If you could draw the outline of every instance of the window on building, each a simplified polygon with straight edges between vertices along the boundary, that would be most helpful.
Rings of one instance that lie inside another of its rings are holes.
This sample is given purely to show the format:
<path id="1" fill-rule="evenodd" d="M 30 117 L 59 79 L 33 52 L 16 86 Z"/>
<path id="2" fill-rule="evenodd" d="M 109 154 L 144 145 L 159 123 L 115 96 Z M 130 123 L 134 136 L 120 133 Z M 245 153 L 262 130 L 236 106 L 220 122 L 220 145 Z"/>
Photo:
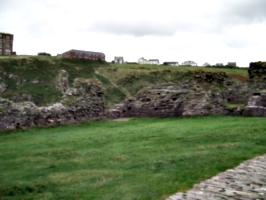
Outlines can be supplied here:
<path id="1" fill-rule="evenodd" d="M 5 53 L 6 55 L 10 55 L 11 53 L 11 51 L 7 49 L 6 48 Z"/>

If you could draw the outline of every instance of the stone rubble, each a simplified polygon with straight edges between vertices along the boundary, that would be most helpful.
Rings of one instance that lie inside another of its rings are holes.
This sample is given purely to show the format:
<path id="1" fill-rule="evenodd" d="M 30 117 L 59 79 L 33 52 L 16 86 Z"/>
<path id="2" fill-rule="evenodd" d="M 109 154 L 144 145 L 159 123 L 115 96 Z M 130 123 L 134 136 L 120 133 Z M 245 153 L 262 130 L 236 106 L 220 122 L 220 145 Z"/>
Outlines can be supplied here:
<path id="1" fill-rule="evenodd" d="M 161 117 L 184 116 L 192 116 L 196 115 L 201 116 L 215 114 L 229 114 L 230 111 L 226 110 L 222 104 L 233 99 L 231 94 L 227 90 L 227 85 L 232 83 L 225 73 L 219 72 L 213 72 L 197 71 L 190 80 L 187 80 L 179 84 L 167 83 L 145 88 L 136 95 L 115 106 L 113 109 L 109 110 L 109 114 L 110 118 L 127 117 Z M 247 103 L 247 98 L 244 94 L 242 99 L 245 99 L 245 103 Z M 238 95 L 237 89 L 232 94 Z"/>
<path id="2" fill-rule="evenodd" d="M 0 98 L 0 131 L 8 130 L 12 130 L 20 128 L 24 129 L 27 128 L 39 126 L 41 127 L 58 125 L 59 124 L 71 124 L 93 119 L 99 119 L 106 118 L 106 109 L 104 103 L 103 96 L 104 92 L 103 88 L 101 84 L 98 80 L 92 79 L 75 79 L 73 84 L 73 88 L 68 88 L 66 94 L 65 92 L 62 98 L 62 101 L 46 107 L 37 107 L 34 103 L 30 102 L 25 102 L 17 103 L 10 101 L 6 99 Z"/>
<path id="3" fill-rule="evenodd" d="M 266 62 L 250 63 L 249 74 L 249 81 L 246 83 L 239 83 L 234 81 L 223 72 L 209 72 L 202 70 L 194 72 L 191 78 L 178 83 L 167 83 L 145 88 L 135 95 L 116 105 L 111 110 L 106 110 L 103 99 L 104 97 L 104 90 L 100 82 L 95 79 L 87 79 L 77 78 L 70 88 L 68 81 L 69 75 L 67 71 L 61 70 L 55 80 L 56 88 L 62 92 L 62 100 L 56 104 L 46 107 L 38 107 L 34 104 L 30 102 L 32 98 L 30 95 L 22 94 L 18 100 L 15 94 L 11 101 L 0 98 L 0 131 L 3 130 L 21 128 L 27 128 L 35 126 L 48 126 L 52 125 L 74 123 L 90 119 L 99 119 L 108 117 L 114 119 L 124 117 L 161 117 L 184 116 L 200 116 L 216 114 L 221 115 L 233 115 L 256 116 L 266 117 Z M 0 93 L 6 90 L 8 86 L 0 83 Z M 16 80 L 17 76 L 12 74 L 5 74 Z"/>
<path id="4" fill-rule="evenodd" d="M 266 200 L 266 153 L 265 155 L 246 161 L 241 164 L 235 168 L 228 170 L 224 172 L 220 173 L 212 178 L 194 185 L 193 188 L 184 193 L 180 192 L 171 196 L 166 200 Z"/>
<path id="5" fill-rule="evenodd" d="M 7 88 L 8 86 L 4 83 L 0 83 L 0 94 L 4 92 Z"/>
<path id="6" fill-rule="evenodd" d="M 200 116 L 216 114 L 223 115 L 225 114 L 232 115 L 257 116 L 266 117 L 266 62 L 256 62 L 254 63 L 250 63 L 250 67 L 248 71 L 249 75 L 249 81 L 246 83 L 238 83 L 229 78 L 224 72 L 210 72 L 202 70 L 196 71 L 190 79 L 177 84 L 171 83 L 167 83 L 145 88 L 135 95 L 117 105 L 108 111 L 108 116 L 111 118 L 128 117 L 161 117 L 184 116 Z M 230 108 L 230 105 L 237 105 L 233 108 Z"/>
<path id="7" fill-rule="evenodd" d="M 252 62 L 254 63 L 250 63 L 250 66 L 248 70 L 249 76 L 249 82 L 248 82 L 250 90 L 252 93 L 249 98 L 249 100 L 245 111 L 245 115 L 248 116 L 254 116 L 265 117 L 266 115 L 266 62 Z"/>

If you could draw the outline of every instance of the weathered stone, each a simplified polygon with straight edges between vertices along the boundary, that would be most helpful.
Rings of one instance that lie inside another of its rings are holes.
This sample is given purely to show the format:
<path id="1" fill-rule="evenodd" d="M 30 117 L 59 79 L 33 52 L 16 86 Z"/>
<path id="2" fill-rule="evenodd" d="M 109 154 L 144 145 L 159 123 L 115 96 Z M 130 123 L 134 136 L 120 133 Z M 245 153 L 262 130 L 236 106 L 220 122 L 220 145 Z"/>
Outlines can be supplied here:
<path id="1" fill-rule="evenodd" d="M 2 83 L 0 83 L 0 94 L 4 92 L 6 90 L 8 86 L 6 84 Z"/>
<path id="2" fill-rule="evenodd" d="M 146 88 L 141 91 L 135 96 L 128 99 L 114 109 L 116 113 L 122 113 L 113 116 L 132 117 L 160 117 L 183 116 L 199 115 L 222 114 L 229 113 L 223 108 L 222 103 L 228 100 L 223 96 L 223 91 L 219 87 L 224 87 L 224 82 L 228 77 L 223 73 L 205 73 L 201 71 L 195 74 L 190 81 L 186 81 L 178 85 L 179 84 L 168 83 Z"/>
<path id="3" fill-rule="evenodd" d="M 44 107 L 37 107 L 33 102 L 27 102 L 15 103 L 11 101 L 4 99 L 0 98 L 0 131 L 11 129 L 24 128 L 28 128 L 38 126 L 50 126 L 58 124 L 66 124 L 75 123 L 92 119 L 101 119 L 106 117 L 106 109 L 104 105 L 103 96 L 104 91 L 100 82 L 96 80 L 92 79 L 75 79 L 73 86 L 73 90 L 76 90 L 76 96 L 65 94 L 63 99 L 61 103 L 57 103 L 50 106 Z"/>
<path id="4" fill-rule="evenodd" d="M 123 102 L 119 107 L 109 111 L 111 117 L 150 117 L 154 116 L 159 117 L 182 116 L 201 115 L 220 114 L 262 116 L 266 116 L 265 110 L 266 106 L 266 76 L 262 75 L 266 73 L 266 64 L 260 62 L 258 63 L 251 63 L 251 66 L 249 70 L 250 80 L 248 83 L 243 83 L 235 82 L 231 79 L 223 72 L 208 72 L 201 70 L 195 72 L 190 80 L 186 80 L 178 85 L 169 83 L 159 85 L 146 88 L 141 91 L 136 95 Z M 229 109 L 224 107 L 225 103 L 233 105 L 238 105 Z M 247 106 L 244 112 L 243 105 L 247 105 Z M 256 103 L 254 104 L 255 95 L 256 97 Z"/>
<path id="5" fill-rule="evenodd" d="M 208 72 L 203 70 L 199 70 L 195 72 L 194 73 L 193 77 L 198 80 L 201 80 L 207 82 L 211 82 L 209 83 L 215 82 L 219 84 L 222 84 L 228 77 L 225 72 Z"/>
<path id="6" fill-rule="evenodd" d="M 67 90 L 69 86 L 68 80 L 69 76 L 68 72 L 64 70 L 61 70 L 55 80 L 56 86 L 57 90 L 58 89 L 63 93 L 65 93 Z"/>
<path id="7" fill-rule="evenodd" d="M 251 62 L 248 70 L 249 78 L 249 82 L 252 83 L 257 83 L 264 84 L 261 86 L 265 86 L 266 82 L 266 62 Z"/>
<path id="8" fill-rule="evenodd" d="M 40 82 L 37 80 L 33 80 L 32 83 L 34 84 L 38 84 Z"/>
<path id="9" fill-rule="evenodd" d="M 18 76 L 13 74 L 9 74 L 8 77 L 8 78 L 13 79 L 18 79 L 19 77 Z"/>
<path id="10" fill-rule="evenodd" d="M 2 130 L 20 127 L 44 126 L 48 124 L 67 123 L 72 123 L 92 118 L 101 118 L 107 116 L 111 118 L 128 117 L 159 117 L 182 116 L 201 115 L 220 114 L 243 115 L 243 109 L 237 106 L 229 110 L 224 108 L 224 103 L 238 104 L 247 105 L 244 115 L 253 116 L 266 116 L 266 78 L 265 63 L 260 62 L 258 63 L 251 63 L 249 71 L 250 78 L 248 83 L 236 83 L 223 72 L 206 72 L 202 70 L 195 72 L 191 78 L 178 84 L 168 83 L 154 86 L 144 89 L 134 96 L 117 105 L 106 113 L 103 98 L 104 89 L 98 80 L 76 79 L 73 84 L 73 87 L 69 87 L 68 80 L 68 73 L 64 70 L 61 71 L 55 80 L 56 86 L 63 94 L 62 101 L 49 107 L 42 107 L 38 108 L 35 104 L 27 103 L 17 103 L 6 101 L 9 103 L 0 103 L 0 116 L 2 120 L 0 126 Z M 26 94 L 21 96 L 15 95 L 11 98 L 14 102 L 31 101 L 31 96 Z M 14 79 L 18 78 L 16 75 L 10 74 L 3 74 Z M 6 86 L 2 86 L 2 90 Z"/>
<path id="11" fill-rule="evenodd" d="M 212 199 L 219 199 L 223 200 L 238 199 L 248 200 L 259 199 L 266 199 L 266 166 L 265 168 L 266 160 L 266 155 L 264 155 L 244 162 L 237 167 L 233 169 L 228 170 L 217 175 L 212 178 L 194 185 L 193 188 L 184 193 L 179 192 L 166 199 L 169 200 L 188 200 L 195 199 L 199 200 Z"/>
<path id="12" fill-rule="evenodd" d="M 250 63 L 250 66 L 248 70 L 249 76 L 249 85 L 250 95 L 247 107 L 244 114 L 248 116 L 266 116 L 266 62 L 252 62 L 254 63 Z"/>

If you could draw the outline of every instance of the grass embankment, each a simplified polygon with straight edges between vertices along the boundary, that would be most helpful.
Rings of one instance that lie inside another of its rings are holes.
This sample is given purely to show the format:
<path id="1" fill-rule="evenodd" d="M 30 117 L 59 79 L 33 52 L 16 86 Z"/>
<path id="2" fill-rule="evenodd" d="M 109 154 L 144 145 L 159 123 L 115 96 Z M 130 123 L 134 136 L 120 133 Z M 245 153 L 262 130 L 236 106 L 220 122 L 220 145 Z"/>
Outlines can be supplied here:
<path id="1" fill-rule="evenodd" d="M 25 96 L 30 95 L 33 102 L 40 106 L 49 104 L 50 103 L 58 102 L 63 94 L 56 88 L 56 78 L 60 70 L 65 69 L 69 74 L 69 83 L 70 87 L 75 78 L 95 78 L 95 68 L 102 66 L 107 66 L 108 64 L 104 62 L 94 61 L 82 59 L 65 59 L 53 57 L 41 56 L 14 56 L 12 57 L 2 57 L 0 60 L 0 72 L 1 82 L 3 82 L 8 86 L 6 91 L 1 95 L 3 98 L 14 99 Z"/>
<path id="2" fill-rule="evenodd" d="M 143 119 L 134 119 L 127 122 L 119 122 L 113 121 L 97 122 L 75 126 L 63 126 L 54 128 L 20 131 L 0 135 L 0 199 L 116 199 L 138 199 L 142 200 L 155 199 L 164 199 L 168 196 L 178 191 L 183 191 L 191 187 L 195 183 L 211 177 L 220 172 L 236 166 L 243 161 L 266 152 L 266 126 L 264 118 L 223 117 L 196 117 L 191 118 Z"/>
<path id="3" fill-rule="evenodd" d="M 97 69 L 100 74 L 105 77 L 114 85 L 121 89 L 126 96 L 129 97 L 134 95 L 144 88 L 147 87 L 163 83 L 167 83 L 171 82 L 174 83 L 178 83 L 188 78 L 192 75 L 192 71 L 182 71 L 174 69 L 166 69 L 160 68 L 156 69 L 142 68 L 144 69 L 135 68 L 137 69 L 127 68 L 114 68 L 116 67 L 102 68 L 101 67 Z"/>
<path id="4" fill-rule="evenodd" d="M 110 65 L 113 67 L 118 68 L 140 69 L 171 69 L 183 71 L 196 71 L 200 69 L 202 70 L 216 72 L 224 72 L 228 74 L 237 74 L 245 76 L 247 76 L 248 72 L 247 73 L 247 68 L 235 68 L 229 69 L 231 68 L 226 68 L 218 67 L 220 68 L 214 67 L 205 67 L 183 66 L 179 66 L 161 65 L 157 65 L 139 64 L 115 64 L 111 63 Z"/>
<path id="5" fill-rule="evenodd" d="M 28 99 L 27 96 L 32 97 L 29 99 L 39 106 L 44 106 L 48 104 L 58 102 L 63 94 L 55 87 L 56 78 L 60 70 L 65 69 L 69 74 L 69 80 L 70 86 L 75 78 L 97 78 L 102 82 L 105 88 L 105 93 L 104 95 L 105 103 L 110 109 L 113 105 L 122 101 L 126 98 L 134 95 L 142 89 L 149 86 L 167 82 L 178 83 L 190 77 L 194 71 L 201 69 L 201 70 L 212 71 L 223 71 L 234 78 L 243 82 L 247 81 L 247 70 L 245 69 L 208 68 L 190 67 L 178 66 L 179 67 L 160 65 L 149 65 L 127 64 L 120 65 L 81 59 L 65 59 L 53 57 L 43 56 L 2 56 L 0 60 L 0 84 L 4 82 L 7 86 L 7 90 L 0 95 L 2 97 L 17 101 L 23 101 L 23 99 Z"/>
<path id="6" fill-rule="evenodd" d="M 142 89 L 146 87 L 152 86 L 157 84 L 166 83 L 179 83 L 191 77 L 194 71 L 201 70 L 209 71 L 214 72 L 218 72 L 223 71 L 229 76 L 238 81 L 246 82 L 248 78 L 247 73 L 247 69 L 238 69 L 216 68 L 190 67 L 182 66 L 149 65 L 129 64 L 111 64 L 110 63 L 111 67 L 97 68 L 98 72 L 107 79 L 114 85 L 121 90 L 126 97 L 129 97 L 134 95 Z M 108 101 L 108 107 L 112 107 L 113 104 Z"/>

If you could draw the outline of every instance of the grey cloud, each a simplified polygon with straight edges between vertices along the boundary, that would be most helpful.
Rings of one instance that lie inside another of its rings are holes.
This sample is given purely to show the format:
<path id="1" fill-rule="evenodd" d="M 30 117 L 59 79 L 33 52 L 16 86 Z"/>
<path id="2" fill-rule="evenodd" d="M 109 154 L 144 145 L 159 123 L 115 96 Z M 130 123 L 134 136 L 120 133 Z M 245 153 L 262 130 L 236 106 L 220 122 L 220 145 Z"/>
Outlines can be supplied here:
<path id="1" fill-rule="evenodd" d="M 0 9 L 1 13 L 5 11 L 6 11 L 6 9 L 10 6 L 13 1 L 12 0 L 10 1 L 6 1 L 2 0 L 1 2 L 0 0 Z"/>
<path id="2" fill-rule="evenodd" d="M 225 44 L 229 47 L 233 48 L 240 49 L 244 48 L 250 45 L 249 42 L 248 42 L 242 38 L 226 38 L 223 40 Z"/>
<path id="3" fill-rule="evenodd" d="M 221 22 L 225 23 L 226 25 L 230 25 L 247 24 L 259 22 L 265 22 L 266 20 L 266 1 L 264 0 L 239 0 L 235 1 L 231 1 L 228 3 L 224 3 L 222 10 L 220 14 Z"/>
<path id="4" fill-rule="evenodd" d="M 136 37 L 151 36 L 171 36 L 175 35 L 176 32 L 181 31 L 196 30 L 198 26 L 197 24 L 192 25 L 192 22 L 173 21 L 161 22 L 151 21 L 147 20 L 135 21 L 128 21 L 130 22 L 113 20 L 114 21 L 95 21 L 91 26 L 89 29 L 91 31 L 95 31 L 100 32 L 117 35 L 132 35 Z"/>
<path id="5" fill-rule="evenodd" d="M 247 1 L 247 0 L 235 8 L 235 15 L 239 16 L 240 18 L 244 18 L 250 20 L 256 20 L 254 21 L 260 20 L 265 20 L 266 18 L 266 1 L 264 0 L 251 0 Z"/>
<path id="6" fill-rule="evenodd" d="M 172 27 L 168 25 L 159 25 L 153 22 L 145 21 L 147 22 L 141 21 L 129 22 L 121 21 L 117 21 L 113 20 L 115 21 L 95 21 L 90 28 L 90 30 L 118 35 L 133 35 L 137 37 L 148 36 L 146 35 L 157 36 L 171 36 L 175 34 L 175 28 L 173 25 Z"/>

